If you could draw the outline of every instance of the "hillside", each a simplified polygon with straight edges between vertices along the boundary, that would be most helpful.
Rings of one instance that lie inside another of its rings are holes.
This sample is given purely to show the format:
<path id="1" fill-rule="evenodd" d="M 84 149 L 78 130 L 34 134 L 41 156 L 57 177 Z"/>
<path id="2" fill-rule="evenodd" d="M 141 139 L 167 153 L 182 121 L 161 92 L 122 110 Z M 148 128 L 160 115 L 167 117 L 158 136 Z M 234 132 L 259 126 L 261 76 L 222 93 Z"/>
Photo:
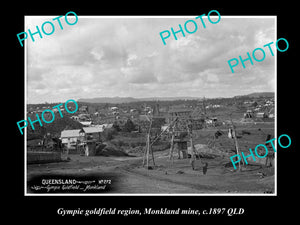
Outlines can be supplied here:
<path id="1" fill-rule="evenodd" d="M 115 104 L 128 103 L 144 101 L 167 101 L 186 100 L 192 100 L 201 99 L 197 97 L 156 97 L 142 98 L 124 97 L 100 97 L 98 98 L 86 98 L 78 99 L 77 102 L 86 103 L 110 103 Z"/>
<path id="2" fill-rule="evenodd" d="M 124 97 L 100 97 L 98 98 L 84 98 L 76 100 L 79 102 L 86 103 L 109 103 L 116 104 L 127 103 L 145 101 L 167 101 L 186 100 L 190 100 L 201 99 L 197 97 L 156 97 L 142 98 Z"/>
<path id="3" fill-rule="evenodd" d="M 180 97 L 155 97 L 143 98 L 123 97 L 108 97 L 88 98 L 81 98 L 77 100 L 77 102 L 86 103 L 108 103 L 117 104 L 128 103 L 146 101 L 166 101 L 187 100 L 201 100 L 203 96 L 199 97 L 189 97 L 184 96 Z M 258 97 L 274 97 L 276 93 L 272 92 L 254 92 L 256 93 L 252 93 L 245 95 L 234 96 L 234 98 L 251 97 L 257 98 Z M 211 98 L 212 99 L 219 99 L 217 98 Z M 207 98 L 207 99 L 211 99 L 209 98 Z"/>
<path id="4" fill-rule="evenodd" d="M 110 103 L 117 104 L 124 103 L 135 102 L 139 101 L 138 99 L 130 97 L 100 97 L 96 98 L 86 98 L 78 99 L 77 102 L 94 103 Z"/>
<path id="5" fill-rule="evenodd" d="M 45 123 L 44 122 L 42 127 L 37 123 L 33 124 L 36 126 L 34 126 L 35 130 L 32 130 L 31 126 L 29 125 L 27 128 L 27 138 L 28 140 L 32 139 L 41 138 L 47 133 L 52 133 L 50 134 L 59 137 L 61 133 L 61 131 L 65 129 L 65 128 L 72 129 L 80 129 L 84 126 L 82 124 L 68 117 L 64 116 L 63 118 L 55 118 L 55 119 L 52 123 L 48 124 Z"/>
<path id="6" fill-rule="evenodd" d="M 245 95 L 236 96 L 234 96 L 238 98 L 241 97 L 251 97 L 255 98 L 262 97 L 274 97 L 275 95 L 275 93 L 273 92 L 257 92 L 253 93 Z"/>

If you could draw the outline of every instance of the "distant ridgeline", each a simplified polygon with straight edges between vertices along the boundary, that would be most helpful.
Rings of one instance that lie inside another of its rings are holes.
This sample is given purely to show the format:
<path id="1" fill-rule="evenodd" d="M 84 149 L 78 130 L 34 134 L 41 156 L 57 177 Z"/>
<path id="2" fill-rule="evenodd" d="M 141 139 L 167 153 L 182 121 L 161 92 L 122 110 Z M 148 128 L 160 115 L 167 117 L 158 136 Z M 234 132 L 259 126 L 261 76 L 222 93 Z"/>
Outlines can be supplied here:
<path id="1" fill-rule="evenodd" d="M 204 98 L 200 97 L 187 97 L 183 96 L 181 97 L 161 97 L 143 98 L 123 97 L 108 97 L 88 98 L 82 98 L 77 100 L 78 103 L 100 103 L 117 104 L 130 103 L 134 103 L 146 101 L 154 101 L 152 102 L 159 101 L 177 101 L 182 100 L 184 101 L 189 100 L 187 101 L 194 100 L 201 100 Z M 256 98 L 261 97 L 275 97 L 275 93 L 273 92 L 254 92 L 256 93 L 252 93 L 243 95 L 238 95 L 233 97 L 233 98 L 252 97 Z M 216 98 L 206 98 L 209 99 L 218 99 Z"/>
<path id="2" fill-rule="evenodd" d="M 234 97 L 237 98 L 241 98 L 245 97 L 256 98 L 262 97 L 273 98 L 275 97 L 275 93 L 273 92 L 255 92 L 257 93 L 253 93 L 246 95 L 239 95 Z"/>

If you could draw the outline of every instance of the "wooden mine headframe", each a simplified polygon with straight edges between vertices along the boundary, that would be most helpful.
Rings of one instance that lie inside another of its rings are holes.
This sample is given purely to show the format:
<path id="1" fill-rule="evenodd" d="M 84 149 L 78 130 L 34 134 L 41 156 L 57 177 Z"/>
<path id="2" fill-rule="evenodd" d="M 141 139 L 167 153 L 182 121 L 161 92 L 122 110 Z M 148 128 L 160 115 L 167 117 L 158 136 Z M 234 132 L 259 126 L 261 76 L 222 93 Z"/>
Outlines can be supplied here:
<path id="1" fill-rule="evenodd" d="M 190 116 L 177 116 L 171 121 L 167 127 L 167 128 L 162 131 L 155 137 L 151 137 L 151 132 L 153 128 L 153 120 L 155 120 L 157 116 L 151 115 L 152 116 L 147 116 L 149 123 L 149 128 L 146 135 L 146 145 L 143 156 L 143 166 L 147 165 L 145 166 L 149 170 L 151 159 L 154 167 L 155 166 L 154 153 L 153 155 L 152 145 L 168 130 L 170 131 L 171 135 L 171 145 L 169 153 L 169 159 L 173 161 L 174 144 L 176 135 L 175 134 L 187 133 L 187 139 L 189 140 L 191 148 L 191 161 L 195 159 L 196 157 L 196 151 L 193 143 L 193 126 L 195 122 L 195 118 L 193 117 L 199 117 L 199 107 L 196 107 L 192 112 Z"/>
<path id="2" fill-rule="evenodd" d="M 196 155 L 196 153 L 193 140 L 193 125 L 192 121 L 193 121 L 191 117 L 176 117 L 174 121 L 170 124 L 171 138 L 171 144 L 169 154 L 169 159 L 173 161 L 172 162 L 173 164 L 174 155 L 173 157 L 174 149 L 174 143 L 179 140 L 185 140 L 190 142 L 191 154 L 191 161 L 195 159 Z M 180 137 L 180 133 L 181 135 L 183 133 L 187 133 L 187 138 L 185 137 Z M 179 137 L 176 141 L 176 134 L 179 134 Z M 179 157 L 180 159 L 180 154 Z"/>

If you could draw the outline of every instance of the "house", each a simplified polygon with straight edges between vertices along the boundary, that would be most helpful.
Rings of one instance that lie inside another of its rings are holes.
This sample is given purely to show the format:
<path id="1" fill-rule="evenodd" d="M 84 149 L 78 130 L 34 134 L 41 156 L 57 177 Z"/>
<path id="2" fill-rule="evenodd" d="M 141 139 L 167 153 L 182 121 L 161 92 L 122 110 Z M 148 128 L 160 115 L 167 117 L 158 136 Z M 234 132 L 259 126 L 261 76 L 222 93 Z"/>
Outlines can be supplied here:
<path id="1" fill-rule="evenodd" d="M 55 108 L 51 109 L 54 113 L 58 113 L 59 112 L 58 108 Z M 60 109 L 61 112 L 65 111 L 65 109 L 61 108 Z"/>
<path id="2" fill-rule="evenodd" d="M 102 124 L 104 125 L 104 129 L 107 129 L 105 128 L 109 129 L 113 127 L 113 123 L 109 123 L 111 124 Z"/>
<path id="3" fill-rule="evenodd" d="M 80 112 L 87 113 L 88 111 L 88 106 L 81 106 L 79 109 Z"/>
<path id="4" fill-rule="evenodd" d="M 103 132 L 103 128 L 98 126 L 93 126 L 91 127 L 84 127 L 82 128 L 85 134 L 86 138 L 86 140 L 93 140 L 100 141 L 101 139 L 101 133 Z"/>
<path id="5" fill-rule="evenodd" d="M 150 106 L 146 106 L 142 111 L 146 114 L 151 114 L 152 112 L 152 108 Z"/>
<path id="6" fill-rule="evenodd" d="M 71 116 L 71 120 L 72 119 L 76 121 L 79 121 L 79 117 L 77 116 Z"/>
<path id="7" fill-rule="evenodd" d="M 77 148 L 77 144 L 84 141 L 85 139 L 85 134 L 83 130 L 81 129 L 75 129 L 73 130 L 64 130 L 61 132 L 61 136 L 60 138 L 62 142 L 63 145 L 67 147 L 67 149 L 75 149 Z"/>
<path id="8" fill-rule="evenodd" d="M 152 119 L 151 120 L 149 116 L 145 115 L 139 115 L 138 122 L 137 120 L 138 128 L 139 132 L 147 132 L 149 129 L 151 123 L 151 128 L 156 128 L 160 130 L 163 125 L 166 122 L 164 117 L 152 117 Z M 152 123 L 151 121 L 152 120 Z"/>
<path id="9" fill-rule="evenodd" d="M 172 108 L 174 109 L 169 109 L 168 114 L 168 119 L 167 123 L 168 123 L 172 122 L 175 118 L 180 117 L 186 118 L 190 116 L 192 112 L 192 110 L 188 108 Z"/>
<path id="10" fill-rule="evenodd" d="M 88 114 L 80 114 L 79 113 L 78 118 L 82 121 L 90 120 L 90 115 Z"/>
<path id="11" fill-rule="evenodd" d="M 137 109 L 130 109 L 130 113 L 136 113 L 137 111 Z"/>
<path id="12" fill-rule="evenodd" d="M 92 121 L 79 121 L 82 125 L 86 126 L 90 126 L 92 123 Z"/>
<path id="13" fill-rule="evenodd" d="M 180 116 L 185 117 L 190 115 L 192 111 L 191 109 L 185 108 L 180 108 L 176 109 L 176 108 L 174 109 L 170 109 L 168 113 L 172 116 L 175 117 L 179 116 L 180 118 Z"/>
<path id="14" fill-rule="evenodd" d="M 102 125 L 93 125 L 93 127 L 95 127 L 101 131 L 99 132 L 103 132 L 105 128 L 105 124 L 100 124 Z"/>
<path id="15" fill-rule="evenodd" d="M 111 107 L 110 109 L 113 111 L 117 111 L 118 109 L 118 107 Z"/>
<path id="16" fill-rule="evenodd" d="M 247 110 L 245 114 L 244 112 L 244 118 L 253 118 L 253 111 L 251 110 Z"/>
<path id="17" fill-rule="evenodd" d="M 264 112 L 258 112 L 256 115 L 257 118 L 267 118 L 268 117 L 266 113 Z"/>
<path id="18" fill-rule="evenodd" d="M 107 128 L 112 128 L 113 127 L 113 123 L 108 124 L 106 123 L 107 124 L 96 125 L 92 126 L 95 127 L 100 128 L 102 131 L 101 132 L 105 131 L 103 130 Z"/>
<path id="19" fill-rule="evenodd" d="M 211 125 L 215 126 L 218 120 L 216 117 L 212 117 L 214 118 L 206 119 L 205 121 L 206 125 Z"/>
<path id="20" fill-rule="evenodd" d="M 269 118 L 275 118 L 275 111 L 273 107 L 269 112 Z"/>

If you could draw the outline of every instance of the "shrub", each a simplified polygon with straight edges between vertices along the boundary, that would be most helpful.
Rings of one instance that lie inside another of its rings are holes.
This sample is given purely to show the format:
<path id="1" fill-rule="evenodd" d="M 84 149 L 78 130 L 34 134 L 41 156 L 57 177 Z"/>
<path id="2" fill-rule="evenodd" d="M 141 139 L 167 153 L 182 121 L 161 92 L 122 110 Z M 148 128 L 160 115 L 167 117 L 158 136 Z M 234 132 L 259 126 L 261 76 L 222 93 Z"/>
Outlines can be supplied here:
<path id="1" fill-rule="evenodd" d="M 128 119 L 124 125 L 124 131 L 126 132 L 130 132 L 135 130 L 135 126 L 133 122 L 129 119 Z"/>
<path id="2" fill-rule="evenodd" d="M 109 141 L 113 139 L 113 136 L 118 132 L 113 128 L 108 128 L 104 130 L 103 133 L 103 137 L 105 141 Z"/>

